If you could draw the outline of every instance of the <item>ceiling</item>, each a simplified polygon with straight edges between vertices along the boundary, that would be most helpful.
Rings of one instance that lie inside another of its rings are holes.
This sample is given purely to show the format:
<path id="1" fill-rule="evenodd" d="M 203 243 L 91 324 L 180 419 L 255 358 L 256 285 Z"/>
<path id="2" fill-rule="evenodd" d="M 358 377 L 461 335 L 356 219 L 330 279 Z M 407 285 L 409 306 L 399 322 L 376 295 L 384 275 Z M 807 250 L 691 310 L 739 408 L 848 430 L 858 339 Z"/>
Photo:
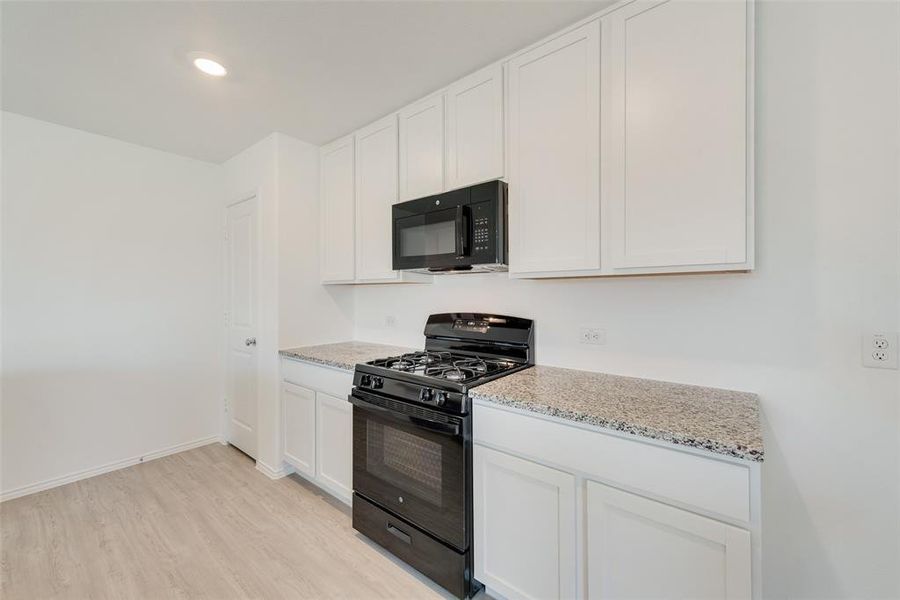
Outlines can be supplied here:
<path id="1" fill-rule="evenodd" d="M 2 109 L 17 113 L 212 162 L 222 162 L 275 130 L 315 144 L 327 143 L 611 3 L 607 1 L 444 1 L 388 2 L 162 2 L 48 2 L 2 2 Z M 186 56 L 193 51 L 207 52 L 221 58 L 230 72 L 224 79 L 214 79 L 195 70 Z"/>

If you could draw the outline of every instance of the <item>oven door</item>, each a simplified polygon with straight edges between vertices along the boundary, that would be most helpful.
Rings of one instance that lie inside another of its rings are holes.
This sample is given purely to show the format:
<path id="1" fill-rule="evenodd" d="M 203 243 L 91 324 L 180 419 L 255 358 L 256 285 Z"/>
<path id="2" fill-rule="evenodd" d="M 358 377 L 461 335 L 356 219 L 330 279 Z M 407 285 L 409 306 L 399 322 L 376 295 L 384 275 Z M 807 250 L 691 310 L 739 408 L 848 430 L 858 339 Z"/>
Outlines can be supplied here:
<path id="1" fill-rule="evenodd" d="M 468 206 L 460 204 L 443 209 L 413 214 L 401 211 L 393 217 L 393 270 L 421 269 L 449 269 L 470 264 L 471 230 Z"/>
<path id="2" fill-rule="evenodd" d="M 465 419 L 448 415 L 355 389 L 349 400 L 353 403 L 353 485 L 354 491 L 414 524 L 461 551 L 466 550 L 466 465 L 465 440 L 467 435 Z"/>

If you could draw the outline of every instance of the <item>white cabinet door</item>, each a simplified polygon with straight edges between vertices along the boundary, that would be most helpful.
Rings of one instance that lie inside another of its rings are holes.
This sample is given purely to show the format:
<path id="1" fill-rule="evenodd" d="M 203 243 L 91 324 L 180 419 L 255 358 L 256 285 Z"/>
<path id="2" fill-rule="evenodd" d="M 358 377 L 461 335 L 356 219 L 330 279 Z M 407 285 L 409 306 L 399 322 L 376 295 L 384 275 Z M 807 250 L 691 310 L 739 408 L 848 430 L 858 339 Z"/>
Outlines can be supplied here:
<path id="1" fill-rule="evenodd" d="M 284 458 L 294 467 L 309 477 L 314 478 L 316 474 L 316 399 L 314 391 L 288 382 L 282 382 L 283 432 Z"/>
<path id="2" fill-rule="evenodd" d="M 446 92 L 447 189 L 455 189 L 494 179 L 502 178 L 504 173 L 503 158 L 503 71 L 501 65 L 496 65 L 473 74 L 451 85 Z"/>
<path id="3" fill-rule="evenodd" d="M 655 598 L 694 600 L 726 600 L 749 599 L 751 595 L 751 539 L 748 531 L 590 481 L 587 485 L 586 516 L 587 520 L 586 549 L 587 592 L 590 599 Z"/>
<path id="4" fill-rule="evenodd" d="M 749 188 L 748 133 L 752 95 L 748 93 L 749 55 L 748 6 L 747 2 L 698 2 L 678 0 L 638 0 L 604 17 L 603 77 L 610 77 L 603 96 L 603 199 L 609 205 L 608 228 L 612 270 L 619 271 L 634 269 L 670 270 L 710 270 L 709 264 L 727 268 L 749 268 L 748 225 L 752 211 Z"/>
<path id="5" fill-rule="evenodd" d="M 504 597 L 533 599 L 572 598 L 576 593 L 576 520 L 575 481 L 572 475 L 475 444 L 474 453 L 474 488 L 475 566 L 476 578 Z"/>
<path id="6" fill-rule="evenodd" d="M 361 281 L 396 280 L 397 274 L 392 268 L 392 205 L 398 200 L 398 158 L 397 115 L 392 115 L 356 132 L 356 180 L 357 210 L 356 277 Z"/>
<path id="7" fill-rule="evenodd" d="M 320 236 L 321 265 L 320 278 L 323 283 L 341 283 L 352 282 L 355 277 L 355 212 L 354 171 L 354 136 L 348 136 L 321 148 L 320 153 L 320 217 L 321 221 Z"/>
<path id="8" fill-rule="evenodd" d="M 600 268 L 600 102 L 600 23 L 593 21 L 514 58 L 508 65 L 509 91 L 508 105 L 509 129 L 507 148 L 509 156 L 509 227 L 510 271 L 513 275 L 546 272 L 575 275 Z"/>
<path id="9" fill-rule="evenodd" d="M 352 494 L 352 415 L 351 404 L 345 399 L 338 398 L 318 391 L 316 395 L 317 403 L 317 469 L 319 482 L 338 496 L 348 501 Z"/>
<path id="10" fill-rule="evenodd" d="M 444 188 L 444 118 L 443 95 L 436 95 L 418 102 L 400 111 L 399 116 L 399 157 L 400 199 L 405 200 L 418 198 L 442 192 Z"/>

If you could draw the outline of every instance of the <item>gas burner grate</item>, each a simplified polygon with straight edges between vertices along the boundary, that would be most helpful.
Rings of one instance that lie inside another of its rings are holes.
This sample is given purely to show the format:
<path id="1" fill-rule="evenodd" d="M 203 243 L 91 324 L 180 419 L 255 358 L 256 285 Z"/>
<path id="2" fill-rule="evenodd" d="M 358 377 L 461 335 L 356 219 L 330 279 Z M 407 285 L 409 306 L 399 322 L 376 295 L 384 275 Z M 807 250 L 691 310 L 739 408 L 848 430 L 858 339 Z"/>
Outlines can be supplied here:
<path id="1" fill-rule="evenodd" d="M 482 377 L 496 374 L 515 368 L 516 364 L 508 361 L 484 358 L 477 356 L 455 354 L 445 351 L 418 351 L 373 361 L 369 364 L 397 371 L 405 372 L 448 381 L 467 383 Z"/>

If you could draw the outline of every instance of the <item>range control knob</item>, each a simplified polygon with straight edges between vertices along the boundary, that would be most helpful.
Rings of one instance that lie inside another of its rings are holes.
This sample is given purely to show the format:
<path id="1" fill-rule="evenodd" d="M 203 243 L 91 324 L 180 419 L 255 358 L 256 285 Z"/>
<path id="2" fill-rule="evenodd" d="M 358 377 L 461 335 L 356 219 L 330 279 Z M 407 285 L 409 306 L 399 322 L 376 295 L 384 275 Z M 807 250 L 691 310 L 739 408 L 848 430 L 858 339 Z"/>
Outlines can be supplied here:
<path id="1" fill-rule="evenodd" d="M 374 389 L 379 389 L 383 387 L 383 385 L 384 381 L 382 377 L 375 376 L 374 378 L 373 376 L 371 387 Z"/>
<path id="2" fill-rule="evenodd" d="M 430 388 L 422 388 L 419 395 L 419 400 L 423 402 L 431 402 L 434 397 L 434 390 Z"/>
<path id="3" fill-rule="evenodd" d="M 448 393 L 445 391 L 438 391 L 435 396 L 434 403 L 438 406 L 443 406 L 446 402 L 448 398 Z"/>
<path id="4" fill-rule="evenodd" d="M 359 385 L 363 387 L 372 387 L 372 377 L 369 375 L 362 375 L 359 382 Z"/>

